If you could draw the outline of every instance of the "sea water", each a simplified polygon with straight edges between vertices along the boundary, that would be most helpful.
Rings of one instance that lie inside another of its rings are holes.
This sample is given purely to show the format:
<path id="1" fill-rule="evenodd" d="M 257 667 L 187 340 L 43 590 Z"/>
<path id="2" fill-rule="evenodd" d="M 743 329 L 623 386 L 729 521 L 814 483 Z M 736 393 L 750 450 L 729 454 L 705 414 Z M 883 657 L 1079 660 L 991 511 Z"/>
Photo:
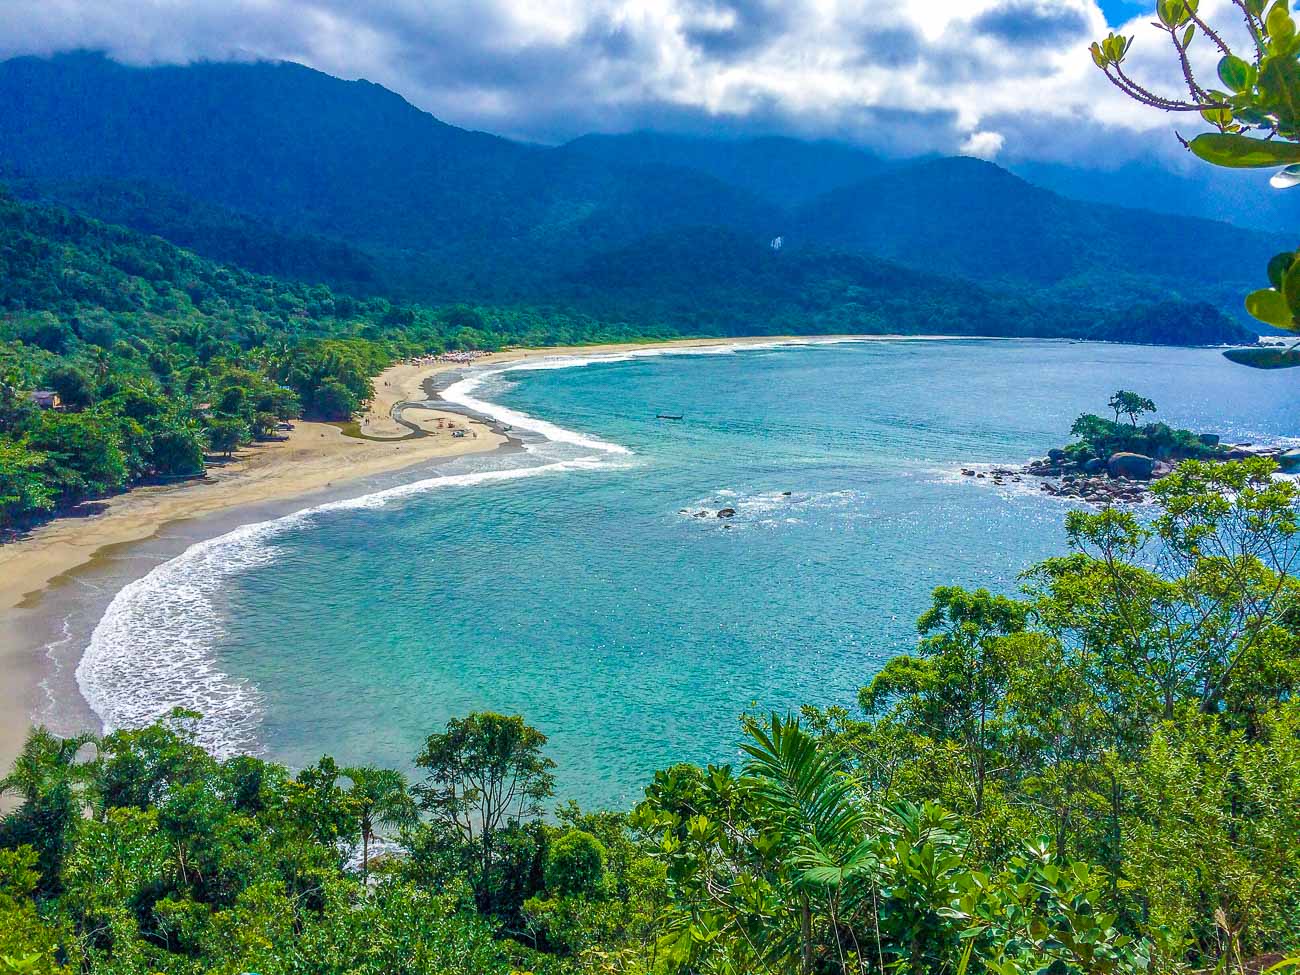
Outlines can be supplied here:
<path id="1" fill-rule="evenodd" d="M 1300 436 L 1300 384 L 1290 372 L 1259 372 L 1232 365 L 1214 351 L 1026 341 L 902 340 L 547 360 L 471 373 L 445 392 L 449 400 L 496 416 L 527 444 L 523 452 L 464 458 L 414 482 L 242 528 L 192 547 L 121 590 L 96 627 L 76 676 L 83 693 L 109 727 L 142 723 L 180 704 L 203 712 L 200 739 L 221 754 L 250 749 L 299 767 L 329 753 L 344 764 L 373 763 L 409 769 L 425 737 L 474 709 L 520 714 L 548 736 L 561 796 L 590 805 L 629 806 L 654 770 L 676 762 L 735 762 L 741 712 L 855 703 L 856 693 L 890 657 L 915 647 L 915 622 L 936 586 L 950 583 L 1014 593 L 1024 568 L 1064 549 L 1065 502 L 1040 495 L 1031 481 L 999 485 L 960 475 L 963 465 L 1019 463 L 1065 441 L 1071 421 L 1125 387 L 1155 399 L 1164 421 L 1241 440 L 1273 441 Z"/>

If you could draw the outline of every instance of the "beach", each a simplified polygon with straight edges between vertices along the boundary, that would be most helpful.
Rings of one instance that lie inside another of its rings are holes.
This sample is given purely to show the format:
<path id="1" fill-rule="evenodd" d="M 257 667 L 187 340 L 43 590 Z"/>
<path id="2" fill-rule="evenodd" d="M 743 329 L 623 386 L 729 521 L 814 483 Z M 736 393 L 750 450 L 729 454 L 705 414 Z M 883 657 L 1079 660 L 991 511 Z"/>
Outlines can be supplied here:
<path id="1" fill-rule="evenodd" d="M 45 661 L 38 635 L 42 600 L 46 592 L 71 582 L 103 553 L 154 538 L 171 524 L 294 499 L 324 490 L 341 491 L 352 482 L 470 453 L 496 450 L 508 442 L 503 432 L 456 412 L 421 408 L 394 409 L 399 403 L 426 401 L 436 375 L 468 368 L 461 362 L 424 361 L 394 365 L 375 378 L 375 397 L 354 425 L 343 425 L 298 421 L 283 439 L 242 448 L 229 463 L 209 468 L 206 478 L 162 486 L 145 486 L 87 506 L 89 513 L 57 518 L 18 540 L 0 546 L 0 744 L 0 768 L 7 770 L 20 749 L 42 691 L 40 687 Z M 648 349 L 764 344 L 793 338 L 693 339 L 668 342 L 510 350 L 476 358 L 474 368 L 562 354 L 601 355 Z"/>

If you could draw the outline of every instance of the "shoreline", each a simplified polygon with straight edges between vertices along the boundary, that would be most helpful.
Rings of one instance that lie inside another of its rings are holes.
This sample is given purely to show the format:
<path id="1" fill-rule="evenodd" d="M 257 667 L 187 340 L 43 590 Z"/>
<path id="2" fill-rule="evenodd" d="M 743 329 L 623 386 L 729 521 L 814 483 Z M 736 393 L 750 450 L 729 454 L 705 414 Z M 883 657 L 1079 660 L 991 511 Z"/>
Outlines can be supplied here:
<path id="1" fill-rule="evenodd" d="M 297 421 L 289 437 L 241 449 L 233 462 L 209 468 L 205 479 L 168 485 L 140 487 L 86 506 L 87 513 L 59 517 L 0 547 L 0 748 L 0 768 L 7 770 L 20 750 L 44 693 L 43 681 L 49 666 L 40 635 L 50 631 L 41 604 L 112 555 L 160 537 L 167 528 L 199 519 L 233 515 L 331 490 L 337 493 L 378 475 L 392 475 L 442 460 L 518 447 L 495 422 L 466 414 L 450 403 L 444 410 L 398 405 L 439 399 L 434 385 L 440 375 L 557 356 L 598 357 L 657 351 L 881 340 L 941 340 L 968 336 L 837 335 L 833 336 L 762 336 L 518 349 L 484 355 L 470 364 L 455 362 L 398 363 L 375 378 L 376 395 L 363 415 L 351 425 Z M 453 438 L 448 423 L 468 432 L 470 437 Z"/>

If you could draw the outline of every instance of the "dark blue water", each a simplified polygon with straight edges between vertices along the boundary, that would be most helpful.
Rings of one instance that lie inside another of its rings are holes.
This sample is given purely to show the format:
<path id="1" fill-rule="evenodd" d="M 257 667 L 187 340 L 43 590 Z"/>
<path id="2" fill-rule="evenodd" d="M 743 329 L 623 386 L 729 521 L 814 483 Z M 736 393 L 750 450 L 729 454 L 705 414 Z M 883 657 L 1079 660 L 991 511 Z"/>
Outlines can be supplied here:
<path id="1" fill-rule="evenodd" d="M 853 703 L 857 689 L 891 656 L 914 646 L 916 619 L 934 586 L 951 583 L 1013 591 L 1023 568 L 1062 549 L 1064 504 L 1019 485 L 1000 490 L 956 475 L 961 464 L 1019 462 L 1063 441 L 1072 420 L 1083 411 L 1104 412 L 1108 395 L 1121 386 L 1151 396 L 1165 421 L 1245 439 L 1300 436 L 1300 385 L 1292 374 L 1255 372 L 1231 365 L 1215 352 L 1039 342 L 888 342 L 746 351 L 728 355 L 666 356 L 501 374 L 478 388 L 473 395 L 632 450 L 627 457 L 562 443 L 511 463 L 592 457 L 587 469 L 417 491 L 380 505 L 322 512 L 257 540 L 255 555 L 227 574 L 196 631 L 219 670 L 255 704 L 257 738 L 275 757 L 300 765 L 329 752 L 343 761 L 409 765 L 423 738 L 450 718 L 480 708 L 520 714 L 550 736 L 562 796 L 621 807 L 633 802 L 652 771 L 676 761 L 732 761 L 742 710 Z M 738 509 L 734 520 L 691 516 L 726 506 Z M 680 423 L 653 419 L 660 411 L 686 416 Z"/>

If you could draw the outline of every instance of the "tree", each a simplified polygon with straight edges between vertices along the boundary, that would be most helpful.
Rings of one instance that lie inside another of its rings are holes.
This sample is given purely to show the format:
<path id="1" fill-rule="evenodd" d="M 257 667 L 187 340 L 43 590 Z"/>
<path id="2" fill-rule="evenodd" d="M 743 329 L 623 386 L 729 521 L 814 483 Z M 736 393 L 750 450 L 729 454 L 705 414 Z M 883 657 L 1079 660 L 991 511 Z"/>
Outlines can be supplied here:
<path id="1" fill-rule="evenodd" d="M 82 410 L 91 406 L 95 399 L 94 390 L 87 376 L 79 369 L 69 366 L 60 366 L 50 371 L 46 379 L 48 387 L 56 392 L 65 406 L 73 410 Z"/>
<path id="2" fill-rule="evenodd" d="M 1119 390 L 1108 400 L 1108 406 L 1114 411 L 1116 424 L 1121 415 L 1128 416 L 1132 426 L 1136 427 L 1137 418 L 1143 414 L 1156 412 L 1156 406 L 1152 400 L 1130 391 Z"/>
<path id="3" fill-rule="evenodd" d="M 455 827 L 466 842 L 478 845 L 483 876 L 487 875 L 493 852 L 493 838 L 506 824 L 541 815 L 541 801 L 553 795 L 555 763 L 542 753 L 547 740 L 545 734 L 525 724 L 521 717 L 481 712 L 448 721 L 446 732 L 429 736 L 415 764 L 428 772 L 424 781 L 413 788 L 422 808 Z"/>
<path id="4" fill-rule="evenodd" d="M 1134 39 L 1112 33 L 1090 47 L 1094 62 L 1120 91 L 1142 104 L 1163 111 L 1197 116 L 1217 129 L 1181 142 L 1193 153 L 1210 164 L 1232 168 L 1281 168 L 1270 181 L 1275 188 L 1289 188 L 1300 183 L 1300 38 L 1286 0 L 1230 0 L 1231 11 L 1244 22 L 1248 52 L 1231 48 L 1226 39 L 1232 36 L 1221 24 L 1213 25 L 1200 14 L 1198 0 L 1158 0 L 1156 28 L 1168 36 L 1187 90 L 1186 95 L 1160 95 L 1134 80 L 1123 68 Z M 1267 270 L 1269 285 L 1246 296 L 1246 310 L 1259 321 L 1288 331 L 1300 331 L 1300 252 L 1283 252 L 1270 260 Z M 1205 82 L 1197 77 L 1192 49 L 1196 44 L 1212 46 L 1218 58 L 1217 79 Z M 1272 367 L 1300 365 L 1300 357 L 1292 353 L 1289 361 L 1277 362 L 1277 357 L 1233 355 L 1234 362 Z"/>
<path id="5" fill-rule="evenodd" d="M 344 768 L 341 773 L 353 783 L 346 793 L 355 806 L 359 820 L 363 846 L 362 870 L 364 883 L 368 877 L 369 851 L 377 826 L 406 827 L 413 824 L 418 816 L 416 806 L 407 788 L 405 778 L 397 771 L 364 766 Z"/>
<path id="6" fill-rule="evenodd" d="M 97 415 L 94 411 L 72 414 L 47 411 L 42 415 L 40 425 L 29 435 L 29 443 L 32 448 L 47 455 L 54 485 L 65 500 L 74 500 L 86 495 L 101 495 L 120 489 L 127 481 L 129 474 L 118 421 L 114 417 Z"/>
<path id="7" fill-rule="evenodd" d="M 209 420 L 207 424 L 208 443 L 211 450 L 221 453 L 227 458 L 248 438 L 248 430 L 243 421 L 233 417 L 216 417 Z"/>
<path id="8" fill-rule="evenodd" d="M 554 896 L 562 897 L 589 894 L 599 890 L 604 880 L 606 855 L 605 848 L 595 836 L 585 830 L 571 829 L 553 841 L 547 852 L 544 865 L 545 888 Z"/>
<path id="9" fill-rule="evenodd" d="M 77 760 L 83 748 L 97 742 L 93 735 L 82 735 L 62 740 L 42 727 L 31 730 L 11 772 L 0 783 L 0 795 L 11 794 L 18 796 L 23 804 L 0 820 L 0 847 L 30 846 L 37 854 L 41 877 L 37 888 L 44 894 L 60 888 L 62 865 L 71 847 L 71 827 L 79 816 L 79 799 L 83 788 L 91 781 L 95 765 Z"/>
<path id="10" fill-rule="evenodd" d="M 46 457 L 22 443 L 0 438 L 0 526 L 12 525 L 16 519 L 32 513 L 52 509 L 58 493 L 50 484 L 45 471 Z"/>
<path id="11" fill-rule="evenodd" d="M 154 434 L 150 446 L 150 461 L 155 472 L 164 475 L 185 475 L 201 473 L 204 466 L 204 457 L 202 433 L 200 429 L 187 423 L 177 423 Z"/>
<path id="12" fill-rule="evenodd" d="M 886 702 L 893 704 L 895 718 L 937 740 L 959 743 L 966 757 L 972 784 L 975 815 L 979 815 L 983 807 L 989 761 L 1000 722 L 997 712 L 1007 687 L 1008 669 L 1004 644 L 1007 637 L 1024 631 L 1029 605 L 981 589 L 973 592 L 956 587 L 940 587 L 933 592 L 933 606 L 917 621 L 922 640 L 917 657 L 894 656 L 859 696 L 860 704 L 869 715 L 878 712 Z"/>

